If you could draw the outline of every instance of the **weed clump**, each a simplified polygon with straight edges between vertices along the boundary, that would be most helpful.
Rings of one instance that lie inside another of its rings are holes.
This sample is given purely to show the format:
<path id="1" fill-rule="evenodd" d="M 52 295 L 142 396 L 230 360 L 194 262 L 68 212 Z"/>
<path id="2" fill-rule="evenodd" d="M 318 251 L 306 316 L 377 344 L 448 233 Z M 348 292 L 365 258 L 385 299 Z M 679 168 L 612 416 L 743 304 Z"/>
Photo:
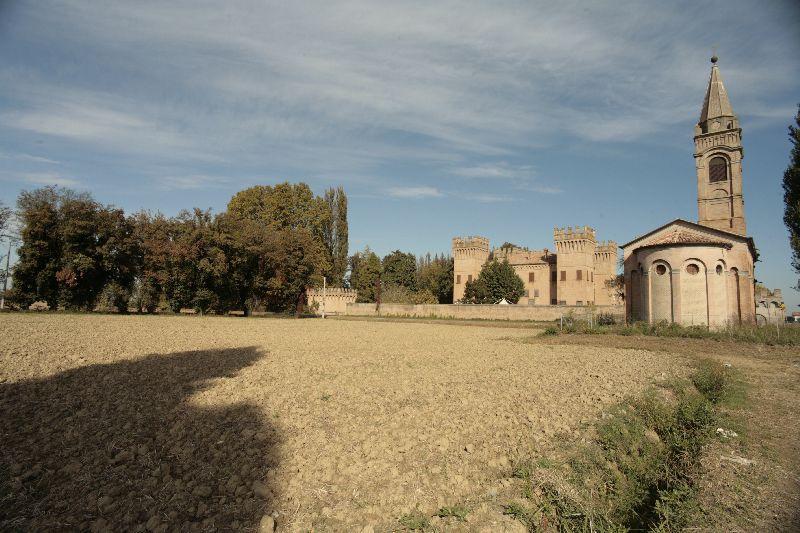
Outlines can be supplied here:
<path id="1" fill-rule="evenodd" d="M 597 426 L 594 441 L 571 450 L 565 465 L 565 479 L 561 486 L 553 483 L 551 474 L 543 477 L 550 480 L 537 484 L 537 463 L 523 463 L 514 470 L 514 476 L 529 481 L 523 494 L 539 504 L 533 511 L 517 504 L 506 506 L 505 513 L 518 518 L 532 530 L 556 524 L 559 531 L 625 531 L 630 530 L 679 531 L 688 526 L 698 510 L 697 487 L 701 472 L 700 460 L 703 447 L 713 436 L 718 419 L 716 406 L 731 396 L 732 391 L 743 391 L 738 375 L 714 360 L 701 362 L 690 382 L 670 383 L 670 395 L 654 388 L 638 398 L 629 399 L 615 407 Z"/>
<path id="2" fill-rule="evenodd" d="M 418 511 L 416 511 L 404 515 L 399 518 L 399 522 L 406 530 L 415 531 L 424 531 L 429 529 L 431 525 L 429 518 Z"/>
<path id="3" fill-rule="evenodd" d="M 541 336 L 556 336 L 560 333 L 558 328 L 551 326 L 549 326 L 538 335 Z"/>
<path id="4" fill-rule="evenodd" d="M 443 518 L 447 518 L 451 517 L 456 518 L 460 521 L 465 521 L 467 516 L 469 512 L 468 508 L 462 505 L 453 505 L 455 506 L 443 507 L 437 511 L 436 516 Z"/>

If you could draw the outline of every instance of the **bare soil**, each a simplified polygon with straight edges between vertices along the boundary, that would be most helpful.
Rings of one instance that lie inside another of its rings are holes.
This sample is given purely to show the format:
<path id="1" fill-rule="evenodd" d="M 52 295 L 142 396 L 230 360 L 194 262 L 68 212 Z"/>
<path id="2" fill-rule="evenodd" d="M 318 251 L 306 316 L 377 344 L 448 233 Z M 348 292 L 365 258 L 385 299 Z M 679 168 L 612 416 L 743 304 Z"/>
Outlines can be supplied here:
<path id="1" fill-rule="evenodd" d="M 240 318 L 3 314 L 0 323 L 0 530 L 130 531 L 254 530 L 264 514 L 273 515 L 281 531 L 389 531 L 401 528 L 399 519 L 417 510 L 429 517 L 443 506 L 463 503 L 471 509 L 465 523 L 452 518 L 430 520 L 438 529 L 470 531 L 518 531 L 522 525 L 503 515 L 498 500 L 509 480 L 512 462 L 557 442 L 557 436 L 580 435 L 581 427 L 627 394 L 639 394 L 651 381 L 686 372 L 687 358 L 641 347 L 554 342 L 520 343 L 532 330 L 370 321 L 249 319 Z M 775 398 L 775 403 L 796 401 L 796 396 Z"/>

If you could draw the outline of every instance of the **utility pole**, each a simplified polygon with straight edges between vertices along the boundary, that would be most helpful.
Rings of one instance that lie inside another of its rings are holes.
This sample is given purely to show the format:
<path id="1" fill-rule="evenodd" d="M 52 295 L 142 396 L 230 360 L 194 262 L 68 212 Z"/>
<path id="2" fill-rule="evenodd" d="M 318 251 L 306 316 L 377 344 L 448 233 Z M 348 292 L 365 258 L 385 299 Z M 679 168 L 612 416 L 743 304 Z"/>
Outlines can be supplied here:
<path id="1" fill-rule="evenodd" d="M 323 276 L 323 285 L 322 306 L 322 319 L 325 319 L 326 297 L 326 278 L 327 277 Z"/>

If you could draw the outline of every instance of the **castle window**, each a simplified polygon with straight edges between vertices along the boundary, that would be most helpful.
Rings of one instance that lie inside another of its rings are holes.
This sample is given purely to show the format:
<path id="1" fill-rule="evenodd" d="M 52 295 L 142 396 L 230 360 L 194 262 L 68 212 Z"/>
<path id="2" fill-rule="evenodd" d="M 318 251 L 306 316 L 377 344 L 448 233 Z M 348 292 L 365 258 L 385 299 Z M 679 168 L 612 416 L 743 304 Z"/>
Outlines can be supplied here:
<path id="1" fill-rule="evenodd" d="M 583 280 L 582 279 L 582 270 L 577 270 L 576 273 L 576 279 L 579 281 Z"/>
<path id="2" fill-rule="evenodd" d="M 690 264 L 686 266 L 686 272 L 691 275 L 697 275 L 699 272 L 699 267 L 695 264 Z"/>
<path id="3" fill-rule="evenodd" d="M 540 294 L 539 293 L 539 289 L 535 289 L 534 292 L 534 297 L 537 297 L 538 298 Z"/>
<path id="4" fill-rule="evenodd" d="M 551 274 L 551 280 L 552 282 L 556 282 L 557 280 L 557 273 L 556 271 L 552 271 Z"/>
<path id="5" fill-rule="evenodd" d="M 456 284 L 461 284 L 461 275 L 457 275 L 456 278 Z"/>
<path id="6" fill-rule="evenodd" d="M 660 264 L 656 266 L 656 273 L 659 275 L 664 275 L 666 272 L 666 266 L 662 264 Z"/>
<path id="7" fill-rule="evenodd" d="M 576 304 L 577 306 L 581 306 L 583 305 L 583 301 L 578 300 L 577 302 L 576 300 Z"/>
<path id="8" fill-rule="evenodd" d="M 557 300 L 555 299 L 551 299 L 551 305 L 557 305 Z"/>
<path id="9" fill-rule="evenodd" d="M 709 165 L 709 182 L 713 183 L 714 182 L 726 181 L 728 178 L 728 165 L 726 159 L 718 156 L 711 159 Z"/>
<path id="10" fill-rule="evenodd" d="M 534 282 L 535 278 L 534 272 L 530 272 L 528 277 L 528 281 L 530 282 Z"/>
<path id="11" fill-rule="evenodd" d="M 473 275 L 468 275 L 468 280 L 466 281 L 471 282 L 472 282 L 473 277 L 471 276 Z"/>
<path id="12" fill-rule="evenodd" d="M 717 265 L 716 268 L 716 272 L 719 276 L 720 275 L 723 273 L 723 268 L 721 265 Z"/>
<path id="13" fill-rule="evenodd" d="M 561 281 L 566 281 L 566 271 L 561 270 Z"/>
<path id="14" fill-rule="evenodd" d="M 591 278 L 591 282 L 595 281 L 593 279 L 593 272 L 590 273 Z"/>

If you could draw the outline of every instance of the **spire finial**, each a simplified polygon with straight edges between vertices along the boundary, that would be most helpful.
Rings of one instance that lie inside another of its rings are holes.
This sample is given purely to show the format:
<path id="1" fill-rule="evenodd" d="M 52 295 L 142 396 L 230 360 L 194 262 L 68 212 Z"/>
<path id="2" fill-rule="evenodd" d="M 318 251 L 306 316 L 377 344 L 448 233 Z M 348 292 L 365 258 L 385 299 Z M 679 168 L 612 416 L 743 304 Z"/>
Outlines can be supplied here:
<path id="1" fill-rule="evenodd" d="M 717 55 L 713 55 L 711 58 L 711 62 L 712 64 L 716 64 L 718 62 L 718 58 Z"/>

